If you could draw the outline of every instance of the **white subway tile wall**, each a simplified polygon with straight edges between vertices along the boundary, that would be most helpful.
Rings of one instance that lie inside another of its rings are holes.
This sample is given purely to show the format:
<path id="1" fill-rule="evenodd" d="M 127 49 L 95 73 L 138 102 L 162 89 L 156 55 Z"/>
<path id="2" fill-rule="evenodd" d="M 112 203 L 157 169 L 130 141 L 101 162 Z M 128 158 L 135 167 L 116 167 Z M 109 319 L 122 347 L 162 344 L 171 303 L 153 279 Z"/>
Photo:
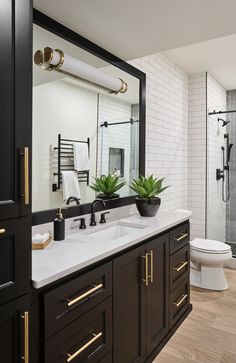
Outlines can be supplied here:
<path id="1" fill-rule="evenodd" d="M 188 167 L 189 165 L 188 202 L 188 209 L 193 210 L 193 217 L 191 221 L 191 238 L 205 238 L 205 210 L 206 206 L 205 204 L 206 182 L 206 73 L 204 72 L 189 76 L 189 121 L 188 125 L 189 141 L 188 151 L 189 153 L 189 160 Z"/>
<path id="2" fill-rule="evenodd" d="M 208 169 L 207 198 L 207 238 L 218 240 L 224 242 L 226 233 L 226 203 L 223 202 L 222 197 L 222 180 L 216 181 L 216 169 L 218 168 L 222 169 L 222 153 L 221 146 L 225 146 L 224 134 L 227 133 L 227 128 L 222 126 L 222 122 L 217 121 L 219 115 L 208 116 L 208 164 L 207 171 Z M 226 90 L 208 73 L 207 82 L 207 103 L 209 111 L 216 110 L 226 110 Z M 226 115 L 224 113 L 220 118 L 226 119 Z"/>
<path id="3" fill-rule="evenodd" d="M 206 91 L 206 72 L 196 74 L 188 76 L 164 56 L 158 54 L 131 61 L 130 63 L 145 72 L 147 76 L 147 103 L 146 120 L 147 124 L 146 137 L 146 173 L 166 177 L 166 183 L 172 186 L 162 194 L 162 209 L 188 208 L 193 211 L 193 217 L 191 221 L 191 238 L 205 238 L 206 228 L 206 218 L 208 216 L 209 229 L 208 227 L 209 237 L 224 241 L 224 210 L 218 184 L 215 179 L 215 169 L 219 162 L 219 154 L 214 160 L 214 153 L 220 151 L 219 145 L 222 141 L 222 131 L 220 136 L 216 135 L 215 128 L 215 122 L 213 128 L 209 125 L 209 143 L 210 156 L 209 163 L 210 167 L 208 187 L 209 196 L 208 201 L 208 212 L 206 217 L 206 176 L 207 130 L 207 100 L 210 107 L 222 107 L 225 103 L 225 92 L 219 84 L 208 73 L 208 97 Z"/>
<path id="4" fill-rule="evenodd" d="M 165 184 L 172 186 L 161 194 L 162 202 L 162 210 L 181 208 L 187 208 L 188 204 L 188 104 L 188 76 L 164 56 L 157 54 L 130 61 L 130 63 L 147 74 L 147 103 L 146 120 L 147 124 L 146 131 L 146 174 L 153 174 L 159 177 L 166 177 Z"/>
<path id="5" fill-rule="evenodd" d="M 107 175 L 109 172 L 109 147 L 120 148 L 124 150 L 124 178 L 129 181 L 130 171 L 130 155 L 131 141 L 130 124 L 124 124 L 121 126 L 111 126 L 107 128 L 98 126 L 98 141 L 97 174 L 98 176 L 103 175 Z M 108 96 L 101 94 L 99 97 L 99 104 L 98 125 L 100 125 L 106 121 L 110 123 L 115 122 L 128 121 L 131 117 L 131 104 L 117 100 Z M 129 191 L 128 185 L 119 191 L 120 196 L 127 195 Z"/>

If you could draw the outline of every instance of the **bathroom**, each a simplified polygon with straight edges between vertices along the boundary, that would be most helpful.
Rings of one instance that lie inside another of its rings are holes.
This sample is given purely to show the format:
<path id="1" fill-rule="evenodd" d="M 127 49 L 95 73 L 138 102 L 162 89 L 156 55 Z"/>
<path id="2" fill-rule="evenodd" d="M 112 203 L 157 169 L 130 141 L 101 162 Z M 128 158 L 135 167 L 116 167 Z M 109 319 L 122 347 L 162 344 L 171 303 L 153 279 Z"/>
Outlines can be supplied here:
<path id="1" fill-rule="evenodd" d="M 0 10 L 0 40 L 3 51 L 1 58 L 1 104 L 0 163 L 2 170 L 0 201 L 0 345 L 1 361 L 33 363 L 87 362 L 96 363 L 193 363 L 236 363 L 235 335 L 236 253 L 236 160 L 236 85 L 235 58 L 236 28 L 233 14 L 236 6 L 232 0 L 195 2 L 183 0 L 137 4 L 134 0 L 111 3 L 106 0 L 94 3 L 72 0 L 70 6 L 65 2 L 53 0 L 14 0 L 3 0 Z"/>

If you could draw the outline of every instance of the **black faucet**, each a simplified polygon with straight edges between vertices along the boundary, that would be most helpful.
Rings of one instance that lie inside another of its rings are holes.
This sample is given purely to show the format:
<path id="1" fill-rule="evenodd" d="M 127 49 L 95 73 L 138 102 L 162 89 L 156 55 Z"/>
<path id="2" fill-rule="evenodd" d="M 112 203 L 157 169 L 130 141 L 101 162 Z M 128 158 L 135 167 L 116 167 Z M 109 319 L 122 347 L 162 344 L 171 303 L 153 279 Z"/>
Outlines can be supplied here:
<path id="1" fill-rule="evenodd" d="M 99 199 L 96 199 L 96 201 L 95 199 L 91 205 L 91 211 L 90 226 L 95 226 L 96 224 L 95 213 L 94 208 L 97 203 L 100 203 L 103 207 L 104 211 L 106 208 L 106 203 L 103 201 Z"/>
<path id="2" fill-rule="evenodd" d="M 80 199 L 79 199 L 76 197 L 73 196 L 69 197 L 66 201 L 66 205 L 68 205 L 72 202 L 75 201 L 77 205 L 80 205 Z"/>

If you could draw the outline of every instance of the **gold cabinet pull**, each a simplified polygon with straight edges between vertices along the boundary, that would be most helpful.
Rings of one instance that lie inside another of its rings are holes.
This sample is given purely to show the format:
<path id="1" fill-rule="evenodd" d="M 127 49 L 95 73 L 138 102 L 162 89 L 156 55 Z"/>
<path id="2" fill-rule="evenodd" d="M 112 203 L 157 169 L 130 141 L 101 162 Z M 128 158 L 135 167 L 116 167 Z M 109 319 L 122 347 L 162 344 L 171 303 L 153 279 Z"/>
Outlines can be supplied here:
<path id="1" fill-rule="evenodd" d="M 148 269 L 148 253 L 144 253 L 146 254 L 141 257 L 145 259 L 145 278 L 142 279 L 143 282 L 145 282 L 145 286 L 148 287 L 149 283 L 148 278 L 149 278 Z"/>
<path id="2" fill-rule="evenodd" d="M 173 238 L 178 241 L 178 242 L 187 237 L 188 237 L 188 233 L 184 233 L 186 234 L 182 234 L 180 237 L 176 238 L 178 237 Z"/>
<path id="3" fill-rule="evenodd" d="M 176 271 L 177 272 L 181 271 L 187 264 L 188 266 L 188 261 L 184 261 L 186 262 L 181 262 L 181 265 L 178 267 L 173 267 L 172 269 Z"/>
<path id="4" fill-rule="evenodd" d="M 1 229 L 0 230 L 0 234 L 3 234 L 7 231 L 3 228 Z"/>
<path id="5" fill-rule="evenodd" d="M 22 361 L 23 359 L 25 363 L 29 363 L 29 313 L 26 311 L 21 317 L 24 321 L 24 356 L 22 356 Z"/>
<path id="6" fill-rule="evenodd" d="M 173 303 L 173 305 L 174 305 L 178 308 L 186 299 L 188 296 L 186 293 L 185 295 L 183 295 L 179 301 Z"/>
<path id="7" fill-rule="evenodd" d="M 93 336 L 94 337 L 90 340 L 83 346 L 74 353 L 72 354 L 66 353 L 68 358 L 67 357 L 67 361 L 68 363 L 75 359 L 75 358 L 85 350 L 98 339 L 102 336 L 102 332 L 101 332 L 97 334 L 92 334 Z"/>
<path id="8" fill-rule="evenodd" d="M 24 193 L 22 196 L 24 199 L 25 206 L 29 204 L 29 149 L 30 148 L 26 147 L 24 148 L 24 152 L 20 155 L 24 157 Z"/>
<path id="9" fill-rule="evenodd" d="M 150 256 L 150 275 L 148 277 L 150 278 L 151 284 L 154 280 L 154 268 L 153 263 L 154 265 L 153 256 L 153 250 L 149 250 L 151 251 L 147 254 Z"/>
<path id="10" fill-rule="evenodd" d="M 92 288 L 86 292 L 74 299 L 73 300 L 67 299 L 67 303 L 68 307 L 70 307 L 76 303 L 82 300 L 90 295 L 95 292 L 102 288 L 103 288 L 103 284 L 102 283 L 97 285 L 96 285 Z"/>

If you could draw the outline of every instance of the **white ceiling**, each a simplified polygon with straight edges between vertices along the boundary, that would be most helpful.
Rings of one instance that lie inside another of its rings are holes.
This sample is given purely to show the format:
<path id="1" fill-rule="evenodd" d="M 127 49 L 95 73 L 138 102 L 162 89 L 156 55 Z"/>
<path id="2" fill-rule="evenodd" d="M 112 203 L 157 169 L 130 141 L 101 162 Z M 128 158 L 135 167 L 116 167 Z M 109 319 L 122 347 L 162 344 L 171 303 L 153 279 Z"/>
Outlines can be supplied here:
<path id="1" fill-rule="evenodd" d="M 204 42 L 185 47 L 180 48 L 162 53 L 174 63 L 181 68 L 188 74 L 192 74 L 200 72 L 208 72 L 227 90 L 236 89 L 236 34 L 233 35 Z"/>
<path id="2" fill-rule="evenodd" d="M 34 7 L 50 16 L 101 46 L 122 58 L 128 60 L 147 55 L 154 54 L 166 50 L 184 46 L 236 33 L 236 23 L 235 19 L 236 9 L 236 0 L 150 0 L 146 1 L 142 0 L 101 0 L 97 1 L 81 0 L 34 0 Z"/>

